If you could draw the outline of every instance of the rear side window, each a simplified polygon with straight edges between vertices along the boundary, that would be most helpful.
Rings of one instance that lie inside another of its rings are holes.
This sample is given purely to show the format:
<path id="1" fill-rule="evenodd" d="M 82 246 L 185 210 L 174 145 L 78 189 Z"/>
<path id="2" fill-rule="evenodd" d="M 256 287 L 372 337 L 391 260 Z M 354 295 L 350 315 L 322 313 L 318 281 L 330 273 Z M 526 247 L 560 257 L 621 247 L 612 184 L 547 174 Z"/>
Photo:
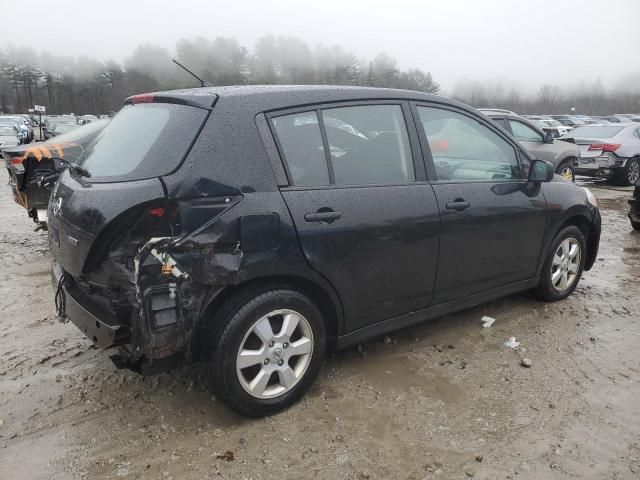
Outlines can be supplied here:
<path id="1" fill-rule="evenodd" d="M 332 167 L 336 184 L 341 185 L 378 184 L 397 184 L 415 180 L 415 176 L 408 136 L 400 105 L 370 105 L 327 109 L 322 111 L 327 137 Z"/>
<path id="2" fill-rule="evenodd" d="M 515 150 L 507 141 L 480 122 L 466 115 L 444 109 L 428 107 L 418 107 L 419 118 L 430 147 L 438 181 L 468 182 L 473 181 L 506 181 L 522 178 Z"/>
<path id="3" fill-rule="evenodd" d="M 272 119 L 273 124 L 284 156 L 287 163 L 292 182 L 299 186 L 321 186 L 329 184 L 329 176 L 325 156 L 321 132 L 318 120 L 317 113 L 313 111 L 304 113 L 281 116 Z"/>
<path id="4" fill-rule="evenodd" d="M 367 105 L 322 109 L 319 117 L 316 111 L 275 117 L 271 120 L 293 184 L 298 186 L 396 184 L 414 181 L 415 175 L 408 136 L 401 107 L 397 105 Z M 323 142 L 323 128 L 327 140 Z"/>
<path id="5" fill-rule="evenodd" d="M 189 106 L 163 103 L 149 103 L 125 106 L 87 148 L 77 162 L 91 174 L 91 181 L 101 182 L 138 180 L 168 174 L 177 167 L 185 156 L 207 115 L 207 110 Z"/>

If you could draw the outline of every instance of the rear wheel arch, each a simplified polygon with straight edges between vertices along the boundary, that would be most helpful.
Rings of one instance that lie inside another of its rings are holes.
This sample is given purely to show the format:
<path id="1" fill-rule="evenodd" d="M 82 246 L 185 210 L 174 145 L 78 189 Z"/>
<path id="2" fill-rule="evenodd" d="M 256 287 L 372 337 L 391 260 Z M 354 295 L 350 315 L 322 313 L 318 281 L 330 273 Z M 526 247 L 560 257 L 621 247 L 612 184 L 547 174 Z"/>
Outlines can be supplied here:
<path id="1" fill-rule="evenodd" d="M 323 287 L 308 278 L 292 275 L 273 275 L 275 276 L 258 277 L 239 284 L 210 290 L 205 297 L 198 322 L 198 330 L 202 332 L 209 329 L 217 329 L 218 326 L 209 323 L 219 309 L 228 301 L 240 295 L 253 293 L 257 295 L 261 292 L 271 289 L 290 289 L 298 291 L 312 299 L 320 310 L 322 314 L 327 334 L 329 348 L 334 348 L 337 338 L 341 331 L 342 317 L 342 310 L 336 295 L 332 295 Z M 201 343 L 196 343 L 193 348 L 198 351 L 207 346 Z M 207 335 L 194 335 L 194 342 L 208 337 Z"/>

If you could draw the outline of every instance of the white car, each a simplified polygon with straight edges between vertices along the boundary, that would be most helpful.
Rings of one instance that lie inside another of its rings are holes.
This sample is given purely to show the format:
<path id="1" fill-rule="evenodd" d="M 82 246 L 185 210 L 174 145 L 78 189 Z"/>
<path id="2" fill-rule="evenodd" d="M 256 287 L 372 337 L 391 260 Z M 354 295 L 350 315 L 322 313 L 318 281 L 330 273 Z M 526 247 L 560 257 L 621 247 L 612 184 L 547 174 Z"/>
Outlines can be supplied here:
<path id="1" fill-rule="evenodd" d="M 548 117 L 540 116 L 532 116 L 534 115 L 525 117 L 545 132 L 551 132 L 556 138 L 566 134 L 573 130 L 573 128 L 569 126 L 564 125 L 558 121 L 554 119 Z"/>
<path id="2" fill-rule="evenodd" d="M 0 150 L 2 149 L 19 145 L 19 139 L 16 131 L 13 126 L 9 125 L 0 125 Z"/>

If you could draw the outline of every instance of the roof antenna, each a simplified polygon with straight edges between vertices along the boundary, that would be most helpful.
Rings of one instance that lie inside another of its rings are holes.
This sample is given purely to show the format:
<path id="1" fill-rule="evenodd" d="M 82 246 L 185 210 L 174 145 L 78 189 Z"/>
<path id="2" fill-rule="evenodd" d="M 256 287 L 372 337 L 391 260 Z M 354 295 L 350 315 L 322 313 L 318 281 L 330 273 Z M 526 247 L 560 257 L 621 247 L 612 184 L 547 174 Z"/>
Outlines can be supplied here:
<path id="1" fill-rule="evenodd" d="M 175 59 L 172 59 L 172 63 L 173 62 L 199 81 L 201 85 L 199 86 L 204 87 L 212 87 L 213 85 L 209 82 L 203 79 L 188 68 L 179 62 Z"/>

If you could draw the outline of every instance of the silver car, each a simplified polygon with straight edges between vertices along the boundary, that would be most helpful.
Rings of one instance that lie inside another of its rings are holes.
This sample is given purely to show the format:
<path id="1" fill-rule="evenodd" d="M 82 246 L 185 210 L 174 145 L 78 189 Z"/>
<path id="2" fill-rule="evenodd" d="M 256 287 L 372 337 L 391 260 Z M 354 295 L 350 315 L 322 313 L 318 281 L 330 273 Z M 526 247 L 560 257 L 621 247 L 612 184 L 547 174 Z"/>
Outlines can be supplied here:
<path id="1" fill-rule="evenodd" d="M 594 125 L 582 126 L 565 135 L 561 139 L 568 139 L 575 142 L 581 153 L 581 158 L 576 167 L 577 174 L 610 179 L 617 184 L 626 186 L 635 184 L 640 177 L 640 124 L 635 123 L 622 123 L 607 125 Z"/>
<path id="2" fill-rule="evenodd" d="M 575 180 L 574 164 L 580 158 L 580 151 L 575 144 L 564 141 L 555 141 L 552 132 L 544 132 L 528 120 L 512 112 L 501 110 L 478 109 L 509 133 L 527 150 L 536 158 L 553 163 L 556 173 L 571 181 Z"/>
<path id="3" fill-rule="evenodd" d="M 0 124 L 0 150 L 5 148 L 12 147 L 19 145 L 20 141 L 18 132 L 16 128 L 12 125 Z"/>

